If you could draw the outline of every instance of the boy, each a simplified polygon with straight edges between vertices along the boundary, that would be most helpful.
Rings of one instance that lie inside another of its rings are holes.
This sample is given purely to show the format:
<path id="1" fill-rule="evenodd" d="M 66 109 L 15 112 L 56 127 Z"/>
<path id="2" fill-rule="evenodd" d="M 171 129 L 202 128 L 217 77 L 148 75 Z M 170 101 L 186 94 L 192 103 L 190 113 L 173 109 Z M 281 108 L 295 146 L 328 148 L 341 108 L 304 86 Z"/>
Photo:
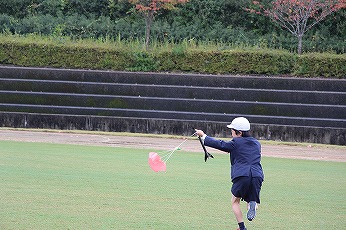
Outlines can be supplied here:
<path id="1" fill-rule="evenodd" d="M 245 200 L 248 204 L 248 208 L 247 217 L 249 221 L 252 221 L 256 215 L 257 206 L 260 202 L 260 192 L 264 176 L 261 164 L 261 146 L 259 142 L 249 134 L 250 124 L 246 118 L 242 117 L 236 117 L 227 127 L 231 129 L 233 139 L 229 141 L 218 140 L 208 136 L 201 130 L 196 129 L 197 135 L 201 137 L 205 145 L 223 151 L 230 153 L 231 169 L 231 179 L 233 184 L 231 189 L 232 195 L 232 208 L 239 226 L 238 230 L 246 230 L 240 205 L 240 200 Z"/>

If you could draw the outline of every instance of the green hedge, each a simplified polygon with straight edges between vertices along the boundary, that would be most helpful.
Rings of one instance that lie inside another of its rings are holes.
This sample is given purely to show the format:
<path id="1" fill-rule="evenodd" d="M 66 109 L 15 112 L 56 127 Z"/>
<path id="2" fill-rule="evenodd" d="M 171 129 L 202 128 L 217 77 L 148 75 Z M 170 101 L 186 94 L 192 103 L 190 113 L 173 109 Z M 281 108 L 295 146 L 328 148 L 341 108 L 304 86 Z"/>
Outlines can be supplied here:
<path id="1" fill-rule="evenodd" d="M 7 43 L 0 43 L 0 64 L 11 64 L 21 66 L 53 67 L 66 68 L 79 68 L 102 69 L 114 69 L 118 70 L 125 69 L 132 57 L 127 53 L 115 50 L 97 49 L 93 48 L 64 46 L 53 45 L 31 44 Z"/>
<path id="2" fill-rule="evenodd" d="M 242 74 L 288 74 L 292 68 L 294 63 L 294 56 L 288 53 L 278 52 L 252 51 L 233 51 L 211 52 L 200 52 L 197 51 L 193 52 L 188 52 L 183 55 L 176 55 L 169 52 L 158 54 L 156 58 L 160 61 L 160 71 L 174 71 L 210 73 L 217 74 L 237 73 Z"/>
<path id="3" fill-rule="evenodd" d="M 141 51 L 131 51 L 115 47 L 105 47 L 78 45 L 78 43 L 73 45 L 37 42 L 21 42 L 17 40 L 8 41 L 0 41 L 0 64 L 5 64 L 24 66 L 71 68 L 100 69 L 136 71 L 159 71 L 182 72 L 191 72 L 217 74 L 251 74 L 284 75 L 307 77 L 346 78 L 346 55 L 344 54 L 315 53 L 300 55 L 293 54 L 286 51 L 268 50 L 250 50 L 210 51 L 190 50 L 182 49 L 178 50 L 149 52 Z"/>

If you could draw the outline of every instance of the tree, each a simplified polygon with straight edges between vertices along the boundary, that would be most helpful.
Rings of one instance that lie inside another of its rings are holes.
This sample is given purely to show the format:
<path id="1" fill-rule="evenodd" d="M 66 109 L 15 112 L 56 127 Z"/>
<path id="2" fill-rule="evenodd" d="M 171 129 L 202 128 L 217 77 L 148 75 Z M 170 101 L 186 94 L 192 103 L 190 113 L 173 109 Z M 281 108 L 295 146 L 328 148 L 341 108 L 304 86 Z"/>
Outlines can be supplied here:
<path id="1" fill-rule="evenodd" d="M 269 17 L 273 21 L 277 23 L 282 27 L 298 38 L 298 54 L 302 54 L 302 39 L 305 33 L 309 30 L 314 26 L 323 20 L 329 15 L 341 9 L 346 8 L 346 0 L 274 0 L 269 7 L 265 7 L 259 1 L 253 1 L 252 9 L 245 9 L 251 13 L 261 14 Z"/>
<path id="2" fill-rule="evenodd" d="M 175 6 L 179 4 L 183 4 L 189 1 L 190 0 L 128 0 L 130 3 L 135 5 L 135 9 L 143 15 L 145 19 L 146 26 L 145 41 L 145 46 L 147 51 L 149 47 L 150 37 L 151 26 L 153 22 L 155 14 L 159 11 L 162 10 L 171 10 L 175 9 Z"/>

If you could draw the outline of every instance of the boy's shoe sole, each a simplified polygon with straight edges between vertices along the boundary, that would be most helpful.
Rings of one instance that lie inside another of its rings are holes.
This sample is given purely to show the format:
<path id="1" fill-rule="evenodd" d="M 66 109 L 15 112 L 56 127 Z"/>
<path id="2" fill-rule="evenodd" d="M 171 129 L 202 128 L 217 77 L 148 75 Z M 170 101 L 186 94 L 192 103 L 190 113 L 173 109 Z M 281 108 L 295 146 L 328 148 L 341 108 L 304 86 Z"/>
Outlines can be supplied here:
<path id="1" fill-rule="evenodd" d="M 255 218 L 256 214 L 256 202 L 254 201 L 250 201 L 249 204 L 249 208 L 247 214 L 247 218 L 250 222 L 251 221 Z"/>

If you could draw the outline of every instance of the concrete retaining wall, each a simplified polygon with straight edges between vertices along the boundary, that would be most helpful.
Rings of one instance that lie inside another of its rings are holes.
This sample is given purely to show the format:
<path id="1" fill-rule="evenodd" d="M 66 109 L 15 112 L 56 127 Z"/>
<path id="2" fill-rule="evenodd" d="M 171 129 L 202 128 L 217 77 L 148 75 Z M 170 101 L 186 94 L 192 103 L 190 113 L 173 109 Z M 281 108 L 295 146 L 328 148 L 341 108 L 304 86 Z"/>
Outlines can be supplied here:
<path id="1" fill-rule="evenodd" d="M 228 122 L 210 122 L 206 121 L 180 120 L 152 119 L 137 118 L 115 117 L 95 116 L 73 115 L 41 114 L 4 112 L 0 112 L 0 124 L 5 127 L 26 128 L 52 129 L 67 130 L 87 130 L 98 131 L 121 132 L 144 133 L 166 134 L 190 136 L 196 127 L 203 129 L 209 135 L 217 137 L 229 137 L 229 130 L 226 126 Z M 342 145 L 346 145 L 346 134 L 343 128 L 326 129 L 322 127 L 299 127 L 288 125 L 276 125 L 252 124 L 252 135 L 260 139 L 282 141 L 304 142 L 317 143 L 324 143 Z"/>

